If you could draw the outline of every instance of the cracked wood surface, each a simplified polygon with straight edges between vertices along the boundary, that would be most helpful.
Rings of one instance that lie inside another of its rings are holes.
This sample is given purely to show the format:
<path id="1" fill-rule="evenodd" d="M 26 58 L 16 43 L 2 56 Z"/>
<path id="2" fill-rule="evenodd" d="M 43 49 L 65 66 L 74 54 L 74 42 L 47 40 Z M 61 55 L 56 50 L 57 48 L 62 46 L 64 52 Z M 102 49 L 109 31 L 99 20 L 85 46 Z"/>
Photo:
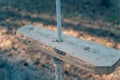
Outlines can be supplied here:
<path id="1" fill-rule="evenodd" d="M 63 37 L 62 42 L 57 42 L 57 33 L 53 31 L 48 30 L 43 28 L 32 26 L 34 25 L 27 25 L 17 30 L 17 37 L 25 43 L 30 44 L 36 48 L 37 48 L 42 52 L 46 53 L 59 59 L 63 61 L 72 65 L 74 65 L 88 71 L 100 74 L 107 74 L 113 72 L 118 66 L 119 68 L 120 62 L 120 52 L 112 48 L 108 48 L 104 46 L 96 44 L 96 43 L 91 42 L 79 39 L 77 39 L 73 37 L 66 35 L 63 34 L 62 37 Z"/>

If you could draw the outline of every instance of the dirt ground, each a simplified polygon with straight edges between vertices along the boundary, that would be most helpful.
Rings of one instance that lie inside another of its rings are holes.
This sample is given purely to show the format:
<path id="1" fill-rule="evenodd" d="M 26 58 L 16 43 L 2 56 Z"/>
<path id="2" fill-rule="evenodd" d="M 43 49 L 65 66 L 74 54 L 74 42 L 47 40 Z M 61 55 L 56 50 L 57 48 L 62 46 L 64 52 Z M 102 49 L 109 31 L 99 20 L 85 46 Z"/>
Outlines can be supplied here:
<path id="1" fill-rule="evenodd" d="M 13 1 L 9 0 L 4 0 L 0 1 L 0 80 L 54 80 L 54 67 L 50 56 L 44 53 L 41 53 L 39 50 L 35 49 L 28 45 L 22 43 L 22 42 L 18 41 L 15 35 L 17 29 L 23 26 L 30 24 L 37 26 L 39 26 L 52 30 L 56 31 L 57 30 L 56 26 L 55 7 L 55 1 L 53 0 L 50 1 L 46 0 L 41 1 L 37 0 L 31 1 L 33 0 L 17 0 Z M 101 45 L 114 48 L 118 50 L 120 50 L 120 22 L 119 24 L 120 15 L 119 8 L 111 4 L 106 5 L 102 3 L 100 3 L 100 0 L 96 1 L 86 0 L 70 0 L 67 2 L 63 0 L 61 0 L 62 4 L 62 23 L 63 33 L 66 34 L 73 36 L 77 38 L 85 40 L 92 41 Z M 119 73 L 120 75 L 120 70 L 119 68 L 114 72 L 108 75 L 103 74 L 105 75 L 99 76 L 99 75 L 88 72 L 74 66 L 64 63 L 63 66 L 63 72 L 65 80 L 120 80 Z"/>

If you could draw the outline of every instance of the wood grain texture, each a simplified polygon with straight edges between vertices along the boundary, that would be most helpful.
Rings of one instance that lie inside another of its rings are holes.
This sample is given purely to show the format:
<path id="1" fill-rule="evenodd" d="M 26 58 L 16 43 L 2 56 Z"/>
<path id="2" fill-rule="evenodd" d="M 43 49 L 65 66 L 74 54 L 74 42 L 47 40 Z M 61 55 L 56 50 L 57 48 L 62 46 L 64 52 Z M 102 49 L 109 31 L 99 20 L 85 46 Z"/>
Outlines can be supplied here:
<path id="1" fill-rule="evenodd" d="M 48 30 L 43 28 L 32 26 L 34 25 L 27 25 L 17 30 L 17 35 L 19 39 L 26 43 L 30 44 L 45 53 L 50 54 L 50 55 L 55 57 L 59 59 L 64 61 L 65 62 L 70 64 L 73 65 L 77 66 L 85 70 L 93 72 L 100 74 L 106 74 L 110 73 L 116 69 L 120 64 L 120 52 L 112 48 L 104 47 L 106 46 L 99 45 L 95 43 L 79 39 L 77 39 L 73 37 L 66 35 L 63 34 L 62 37 L 63 37 L 63 41 L 61 42 L 57 42 L 57 33 L 53 31 Z"/>

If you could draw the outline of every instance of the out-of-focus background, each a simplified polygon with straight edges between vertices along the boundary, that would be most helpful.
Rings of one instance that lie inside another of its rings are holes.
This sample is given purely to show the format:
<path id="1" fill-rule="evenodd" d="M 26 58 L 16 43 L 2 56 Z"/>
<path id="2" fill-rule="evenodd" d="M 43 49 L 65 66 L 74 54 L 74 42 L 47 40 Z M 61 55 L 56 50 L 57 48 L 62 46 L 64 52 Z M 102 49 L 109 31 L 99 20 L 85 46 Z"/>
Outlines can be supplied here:
<path id="1" fill-rule="evenodd" d="M 17 29 L 23 26 L 31 24 L 37 26 L 43 27 L 52 30 L 57 31 L 56 22 L 56 17 L 55 0 L 0 0 L 0 80 L 54 80 L 54 67 L 50 56 L 44 53 L 41 53 L 39 50 L 35 49 L 28 45 L 24 44 L 21 42 L 17 40 L 15 34 Z M 90 41 L 109 47 L 116 48 L 114 49 L 120 50 L 120 1 L 118 0 L 61 0 L 62 14 L 62 25 L 63 33 L 66 34 L 70 35 L 79 39 L 87 40 Z M 120 69 L 118 69 L 114 72 L 108 75 L 104 75 L 100 76 L 83 70 L 77 67 L 64 63 L 63 66 L 63 71 L 65 80 L 120 80 L 119 73 L 120 75 Z"/>

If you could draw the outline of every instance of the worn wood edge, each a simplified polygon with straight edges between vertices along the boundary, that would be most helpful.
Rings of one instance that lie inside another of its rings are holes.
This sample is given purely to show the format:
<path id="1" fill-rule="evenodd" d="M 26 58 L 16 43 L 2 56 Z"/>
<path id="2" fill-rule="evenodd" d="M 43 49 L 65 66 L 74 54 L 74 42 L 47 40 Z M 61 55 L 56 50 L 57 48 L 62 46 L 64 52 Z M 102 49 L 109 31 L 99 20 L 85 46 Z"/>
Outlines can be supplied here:
<path id="1" fill-rule="evenodd" d="M 116 71 L 118 67 L 119 69 L 120 63 L 120 58 L 115 64 L 109 67 L 96 67 L 95 70 L 97 72 L 94 72 L 101 75 L 104 74 L 109 74 L 115 71 L 115 69 Z"/>

